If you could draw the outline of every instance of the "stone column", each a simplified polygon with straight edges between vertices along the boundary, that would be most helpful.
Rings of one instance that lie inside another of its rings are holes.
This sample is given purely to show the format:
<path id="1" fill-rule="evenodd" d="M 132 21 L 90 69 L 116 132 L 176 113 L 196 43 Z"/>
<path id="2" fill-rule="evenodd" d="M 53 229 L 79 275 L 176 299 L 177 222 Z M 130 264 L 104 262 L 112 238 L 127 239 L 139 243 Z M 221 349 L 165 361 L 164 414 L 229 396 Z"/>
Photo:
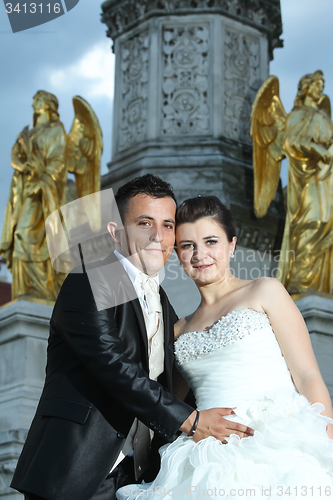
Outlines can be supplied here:
<path id="1" fill-rule="evenodd" d="M 49 334 L 49 322 L 53 307 L 42 303 L 30 302 L 23 300 L 16 300 L 0 308 L 0 499 L 5 500 L 18 500 L 24 497 L 9 487 L 16 465 L 19 456 L 38 403 L 45 379 L 46 353 L 47 341 Z"/>
<path id="2" fill-rule="evenodd" d="M 103 22 L 107 24 L 116 57 L 113 129 L 113 154 L 108 173 L 102 179 L 103 188 L 111 187 L 116 190 L 119 186 L 136 176 L 151 172 L 171 183 L 180 202 L 188 197 L 209 194 L 216 195 L 231 208 L 236 220 L 238 241 L 235 270 L 240 277 L 252 279 L 269 272 L 276 266 L 271 253 L 280 248 L 284 223 L 283 197 L 281 188 L 265 219 L 256 219 L 253 213 L 253 189 L 252 144 L 249 132 L 251 107 L 257 91 L 268 75 L 273 49 L 281 45 L 280 35 L 282 30 L 279 0 L 109 0 L 103 3 Z M 174 303 L 180 315 L 190 312 L 196 299 L 194 290 L 180 278 L 174 282 L 166 281 L 166 287 L 176 299 Z M 193 302 L 188 299 L 189 288 Z"/>
<path id="3" fill-rule="evenodd" d="M 309 331 L 314 352 L 320 368 L 320 369 L 333 401 L 333 373 L 332 369 L 333 349 L 333 296 L 326 294 L 321 294 L 311 291 L 295 302 L 304 317 L 307 327 Z"/>
<path id="4" fill-rule="evenodd" d="M 103 185 L 114 185 L 143 170 L 158 169 L 173 180 L 180 196 L 196 191 L 200 178 L 202 191 L 211 191 L 216 181 L 215 190 L 222 190 L 226 200 L 231 198 L 221 184 L 231 179 L 205 173 L 219 166 L 221 171 L 246 165 L 251 168 L 251 139 L 249 134 L 251 106 L 261 84 L 267 77 L 273 48 L 280 45 L 281 23 L 279 0 L 266 1 L 258 0 L 164 0 L 160 1 L 134 0 L 109 0 L 102 5 L 103 13 L 102 19 L 109 27 L 108 34 L 113 40 L 116 57 L 113 142 L 113 158 L 109 166 L 110 174 L 103 177 Z"/>

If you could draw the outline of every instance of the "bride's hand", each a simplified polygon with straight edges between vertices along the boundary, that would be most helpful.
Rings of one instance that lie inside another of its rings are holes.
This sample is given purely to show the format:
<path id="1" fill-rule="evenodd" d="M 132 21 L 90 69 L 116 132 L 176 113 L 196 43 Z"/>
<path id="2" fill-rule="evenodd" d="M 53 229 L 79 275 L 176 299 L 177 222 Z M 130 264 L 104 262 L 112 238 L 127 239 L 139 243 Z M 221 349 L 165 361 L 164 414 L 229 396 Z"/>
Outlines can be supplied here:
<path id="1" fill-rule="evenodd" d="M 241 438 L 254 435 L 253 429 L 239 423 L 225 419 L 224 416 L 235 414 L 231 408 L 214 408 L 212 409 L 200 411 L 199 421 L 194 435 L 193 440 L 197 442 L 210 436 L 212 436 L 226 444 L 227 443 L 226 438 L 232 434 L 236 434 Z M 189 422 L 190 426 L 187 432 L 186 427 L 187 420 L 181 428 L 184 432 L 189 433 L 193 422 Z M 192 417 L 192 413 L 188 420 Z M 195 420 L 195 413 L 194 418 Z"/>
<path id="2" fill-rule="evenodd" d="M 328 424 L 326 430 L 329 437 L 329 438 L 333 440 L 333 424 Z"/>

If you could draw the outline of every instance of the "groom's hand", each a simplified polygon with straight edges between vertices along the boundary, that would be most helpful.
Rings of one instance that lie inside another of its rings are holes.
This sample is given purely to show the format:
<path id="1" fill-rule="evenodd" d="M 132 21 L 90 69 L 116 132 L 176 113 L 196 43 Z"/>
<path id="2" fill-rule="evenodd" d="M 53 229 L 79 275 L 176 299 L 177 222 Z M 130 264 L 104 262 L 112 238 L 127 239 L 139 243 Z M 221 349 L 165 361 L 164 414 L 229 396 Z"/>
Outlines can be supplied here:
<path id="1" fill-rule="evenodd" d="M 249 436 L 253 436 L 254 432 L 251 428 L 236 422 L 234 422 L 224 418 L 224 416 L 235 414 L 231 408 L 215 408 L 201 411 L 200 412 L 198 424 L 194 435 L 193 440 L 197 442 L 210 436 L 212 436 L 226 444 L 227 443 L 226 438 L 232 434 L 236 434 L 241 438 Z M 189 435 L 196 417 L 196 411 L 194 411 L 182 425 L 179 429 Z"/>

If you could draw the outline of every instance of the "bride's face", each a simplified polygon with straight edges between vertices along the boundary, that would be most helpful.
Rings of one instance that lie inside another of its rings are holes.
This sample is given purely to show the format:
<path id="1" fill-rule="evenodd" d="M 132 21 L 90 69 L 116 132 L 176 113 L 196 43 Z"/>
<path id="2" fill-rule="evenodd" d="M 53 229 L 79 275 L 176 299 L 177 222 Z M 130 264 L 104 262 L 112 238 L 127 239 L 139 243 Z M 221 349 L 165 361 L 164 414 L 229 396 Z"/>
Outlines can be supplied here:
<path id="1" fill-rule="evenodd" d="M 225 232 L 218 222 L 211 218 L 202 218 L 193 223 L 185 223 L 177 226 L 176 233 L 176 241 L 178 258 L 187 275 L 192 279 L 201 284 L 213 282 L 225 277 L 229 269 L 229 264 L 230 256 L 234 251 L 236 243 L 236 237 L 234 237 L 232 242 L 229 242 Z"/>

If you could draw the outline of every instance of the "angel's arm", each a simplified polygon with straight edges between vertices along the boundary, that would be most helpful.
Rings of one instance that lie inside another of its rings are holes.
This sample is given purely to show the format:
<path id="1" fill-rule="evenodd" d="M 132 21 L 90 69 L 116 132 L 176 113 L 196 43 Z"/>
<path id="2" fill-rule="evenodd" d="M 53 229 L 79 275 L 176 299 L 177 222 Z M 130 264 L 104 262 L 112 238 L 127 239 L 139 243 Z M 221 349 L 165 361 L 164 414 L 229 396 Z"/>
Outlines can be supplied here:
<path id="1" fill-rule="evenodd" d="M 14 145 L 12 149 L 11 158 L 11 164 L 14 169 L 21 173 L 26 174 L 30 173 L 31 169 L 31 166 L 29 165 L 27 156 L 25 152 L 24 150 L 23 152 L 22 146 L 19 140 L 19 138 L 16 143 Z"/>
<path id="2" fill-rule="evenodd" d="M 12 149 L 11 160 L 11 164 L 14 169 L 23 174 L 29 174 L 31 170 L 31 168 L 27 161 L 21 161 L 25 159 L 23 159 L 21 154 L 18 149 L 17 147 L 16 149 L 17 142 Z"/>
<path id="3" fill-rule="evenodd" d="M 301 169 L 305 171 L 320 168 L 317 164 L 318 160 L 328 164 L 332 164 L 332 156 L 329 145 L 320 138 L 327 136 L 327 132 L 326 128 L 329 127 L 329 123 L 325 120 L 319 112 L 314 115 L 306 107 L 292 111 L 288 117 L 286 125 L 285 142 L 285 149 L 291 156 L 298 160 L 304 160 Z"/>
<path id="4" fill-rule="evenodd" d="M 318 158 L 315 160 L 320 160 L 329 165 L 332 161 L 332 155 L 329 149 L 329 147 L 325 147 L 325 145 L 317 143 L 312 140 L 306 139 L 302 141 L 300 147 L 303 154 L 307 157 L 313 156 Z"/>
<path id="5" fill-rule="evenodd" d="M 62 177 L 66 170 L 64 157 L 66 144 L 66 137 L 65 130 L 60 122 L 49 129 L 49 134 L 45 148 L 44 152 L 45 156 L 44 160 L 46 165 L 46 172 L 56 183 L 60 177 Z"/>
<path id="6" fill-rule="evenodd" d="M 31 162 L 30 176 L 27 178 L 30 182 L 27 188 L 27 195 L 30 196 L 36 195 L 43 191 L 43 197 L 48 197 L 49 200 L 53 200 L 50 206 L 55 202 L 55 208 L 58 202 L 62 200 L 63 192 L 65 186 L 66 176 L 66 168 L 64 159 L 65 145 L 65 132 L 60 122 L 55 124 L 46 130 L 39 144 L 35 144 L 33 156 Z"/>

